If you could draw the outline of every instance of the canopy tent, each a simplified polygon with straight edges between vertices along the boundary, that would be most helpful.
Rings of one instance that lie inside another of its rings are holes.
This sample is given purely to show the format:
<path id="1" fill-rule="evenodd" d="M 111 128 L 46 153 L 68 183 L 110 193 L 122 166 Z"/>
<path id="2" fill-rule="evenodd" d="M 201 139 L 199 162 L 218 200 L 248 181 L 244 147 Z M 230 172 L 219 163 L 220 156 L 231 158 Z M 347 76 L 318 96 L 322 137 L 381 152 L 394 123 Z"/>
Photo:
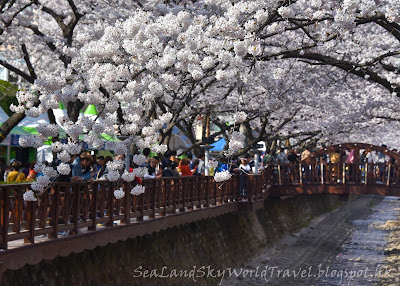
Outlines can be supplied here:
<path id="1" fill-rule="evenodd" d="M 83 114 L 87 117 L 88 117 L 93 120 L 96 120 L 96 122 L 100 122 L 102 121 L 101 117 L 100 117 L 95 105 L 88 105 L 88 106 Z"/>
<path id="2" fill-rule="evenodd" d="M 26 117 L 16 126 L 12 129 L 10 133 L 0 144 L 9 148 L 11 146 L 19 147 L 19 137 L 23 135 L 29 135 L 38 134 L 37 127 L 42 123 L 50 123 L 47 113 L 40 115 L 38 118 Z M 53 157 L 51 148 L 49 145 L 51 144 L 51 140 L 46 142 L 44 146 L 36 150 L 37 152 L 37 161 L 41 162 L 46 161 L 51 162 Z M 62 128 L 60 118 L 68 114 L 63 103 L 59 103 L 59 109 L 54 109 L 53 112 L 55 116 L 56 122 L 60 127 L 59 131 L 60 139 L 66 138 L 67 136 L 65 132 Z M 118 142 L 122 141 L 113 136 L 110 136 L 105 134 L 100 134 L 101 137 L 105 144 L 104 150 L 114 150 L 114 142 Z M 95 105 L 89 105 L 85 110 L 85 112 L 81 112 L 80 116 L 86 116 L 94 119 L 98 117 L 98 113 Z M 9 117 L 0 106 L 0 125 L 8 119 Z M 88 146 L 87 144 L 83 144 L 83 148 L 88 149 L 92 149 L 92 146 Z M 84 135 L 80 135 L 79 139 L 83 139 Z M 101 119 L 99 118 L 95 121 L 99 122 Z"/>
<path id="3" fill-rule="evenodd" d="M 223 150 L 225 145 L 226 145 L 226 142 L 224 138 L 221 139 L 217 141 L 210 145 L 212 146 L 214 147 L 209 151 L 213 151 L 218 152 Z"/>
<path id="4" fill-rule="evenodd" d="M 40 116 L 36 118 L 30 117 L 28 116 L 23 119 L 19 124 L 18 122 L 18 126 L 23 128 L 24 130 L 27 126 L 28 127 L 27 131 L 30 132 L 34 130 L 28 128 L 34 128 L 37 134 L 36 128 L 40 125 L 38 124 L 49 124 L 50 121 L 49 120 L 47 113 L 43 113 L 45 114 L 40 114 Z"/>
<path id="5" fill-rule="evenodd" d="M 99 115 L 99 114 L 95 105 L 89 105 L 85 108 L 87 109 L 81 109 L 79 115 L 78 120 L 83 117 L 86 117 L 98 123 L 104 122 L 103 121 L 103 120 Z"/>
<path id="6" fill-rule="evenodd" d="M 0 107 L 0 123 L 2 123 L 6 121 L 9 117 L 4 110 Z"/>
<path id="7" fill-rule="evenodd" d="M 174 126 L 172 130 L 172 133 L 171 138 L 169 144 L 169 149 L 172 150 L 177 150 L 181 148 L 185 148 L 191 145 L 191 143 L 188 137 L 183 134 L 180 130 L 180 129 L 175 126 Z"/>

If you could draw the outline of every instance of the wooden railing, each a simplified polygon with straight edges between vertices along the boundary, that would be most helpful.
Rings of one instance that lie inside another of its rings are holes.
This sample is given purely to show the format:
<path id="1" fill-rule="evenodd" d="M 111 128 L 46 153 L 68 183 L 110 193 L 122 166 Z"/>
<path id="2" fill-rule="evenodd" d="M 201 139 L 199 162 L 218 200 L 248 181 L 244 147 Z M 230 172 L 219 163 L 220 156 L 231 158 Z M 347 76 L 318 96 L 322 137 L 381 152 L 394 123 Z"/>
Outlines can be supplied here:
<path id="1" fill-rule="evenodd" d="M 152 219 L 172 215 L 178 212 L 183 212 L 222 205 L 237 202 L 239 197 L 239 186 L 241 180 L 248 180 L 248 201 L 262 200 L 263 175 L 234 175 L 231 180 L 224 183 L 215 183 L 213 177 L 196 176 L 173 178 L 149 179 L 142 180 L 146 189 L 143 194 L 136 196 L 130 194 L 131 184 L 122 185 L 125 192 L 124 198 L 117 200 L 114 196 L 114 190 L 120 187 L 115 183 L 107 181 L 96 181 L 92 183 L 55 183 L 50 190 L 38 196 L 38 202 L 24 202 L 23 193 L 30 188 L 29 184 L 0 185 L 0 210 L 1 218 L 0 249 L 7 250 L 9 242 L 22 239 L 27 243 L 35 243 L 35 237 L 44 235 L 54 239 L 58 238 L 60 232 L 67 232 L 72 235 L 78 234 L 80 230 L 87 230 L 96 231 L 100 226 L 113 227 L 118 220 L 122 224 L 138 223 L 146 219 Z"/>
<path id="2" fill-rule="evenodd" d="M 107 181 L 96 181 L 92 183 L 56 183 L 49 190 L 38 196 L 38 202 L 24 202 L 23 193 L 30 188 L 29 184 L 0 185 L 0 249 L 7 250 L 10 242 L 22 239 L 27 243 L 34 243 L 37 236 L 45 236 L 51 239 L 57 239 L 60 232 L 66 232 L 71 235 L 76 235 L 83 231 L 94 231 L 106 227 L 114 227 L 117 221 L 121 224 L 133 224 L 150 219 L 155 219 L 195 210 L 214 207 L 227 204 L 237 203 L 240 198 L 240 186 L 247 185 L 247 202 L 261 201 L 266 198 L 265 194 L 268 186 L 276 186 L 326 184 L 364 184 L 395 185 L 400 184 L 400 166 L 383 164 L 319 164 L 313 165 L 301 164 L 281 165 L 271 165 L 264 169 L 260 175 L 233 175 L 232 179 L 223 183 L 215 183 L 213 177 L 196 176 L 173 178 L 149 179 L 142 180 L 145 187 L 145 193 L 134 197 L 129 193 L 133 186 L 128 183 L 122 186 L 125 192 L 124 199 L 117 200 L 114 196 L 114 190 L 121 187 L 115 183 Z"/>
<path id="3" fill-rule="evenodd" d="M 268 183 L 279 185 L 306 184 L 316 183 L 323 184 L 343 184 L 347 183 L 352 184 L 376 184 L 395 185 L 400 184 L 400 166 L 393 164 L 378 163 L 376 164 L 346 164 L 342 163 L 338 164 L 334 164 L 330 163 L 326 164 L 304 164 L 270 165 L 265 171 L 269 173 L 270 179 Z"/>

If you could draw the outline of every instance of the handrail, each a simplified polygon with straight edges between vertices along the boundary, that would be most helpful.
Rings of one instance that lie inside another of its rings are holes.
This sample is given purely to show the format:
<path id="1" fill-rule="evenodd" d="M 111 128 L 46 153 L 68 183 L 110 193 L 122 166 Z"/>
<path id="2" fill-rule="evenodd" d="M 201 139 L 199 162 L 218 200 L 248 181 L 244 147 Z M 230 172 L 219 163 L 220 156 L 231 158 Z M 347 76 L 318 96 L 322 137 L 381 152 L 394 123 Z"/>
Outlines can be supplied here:
<path id="1" fill-rule="evenodd" d="M 144 179 L 142 183 L 146 189 L 144 193 L 137 196 L 130 195 L 131 183 L 122 183 L 126 195 L 120 200 L 115 199 L 113 192 L 118 188 L 117 183 L 106 181 L 59 183 L 55 183 L 50 190 L 38 196 L 38 201 L 32 202 L 24 202 L 22 194 L 29 189 L 30 184 L 8 184 L 0 185 L 0 235 L 0 249 L 6 250 L 10 241 L 22 239 L 27 243 L 35 243 L 35 237 L 44 235 L 57 240 L 61 231 L 76 235 L 83 229 L 94 231 L 101 227 L 114 227 L 116 221 L 126 224 L 174 214 L 178 211 L 183 212 L 238 202 L 238 187 L 241 180 L 249 180 L 249 188 L 252 189 L 261 186 L 262 175 L 248 177 L 244 175 L 234 175 L 231 180 L 224 183 L 215 183 L 213 177 L 197 176 L 170 178 Z M 250 200 L 259 200 L 263 197 L 260 190 L 249 195 Z"/>
<path id="2" fill-rule="evenodd" d="M 124 183 L 120 186 L 113 182 L 107 181 L 55 183 L 50 190 L 38 196 L 38 202 L 24 202 L 23 193 L 30 188 L 30 183 L 0 185 L 0 249 L 7 250 L 9 242 L 22 239 L 27 243 L 35 243 L 35 238 L 45 235 L 53 239 L 59 238 L 59 232 L 67 232 L 72 235 L 77 235 L 82 229 L 93 231 L 106 227 L 114 227 L 116 220 L 125 225 L 151 219 L 155 219 L 186 212 L 239 202 L 243 195 L 240 189 L 246 188 L 245 195 L 248 203 L 260 201 L 266 198 L 265 193 L 269 186 L 278 186 L 278 195 L 288 194 L 280 190 L 286 186 L 329 185 L 380 185 L 390 187 L 396 185 L 400 186 L 400 166 L 393 164 L 304 164 L 268 165 L 259 175 L 233 175 L 231 180 L 221 183 L 216 183 L 212 177 L 196 176 L 169 178 L 144 179 L 142 183 L 146 190 L 143 194 L 134 197 L 129 193 L 133 186 L 129 183 Z M 115 199 L 113 191 L 121 186 L 125 192 L 124 198 L 120 200 Z"/>

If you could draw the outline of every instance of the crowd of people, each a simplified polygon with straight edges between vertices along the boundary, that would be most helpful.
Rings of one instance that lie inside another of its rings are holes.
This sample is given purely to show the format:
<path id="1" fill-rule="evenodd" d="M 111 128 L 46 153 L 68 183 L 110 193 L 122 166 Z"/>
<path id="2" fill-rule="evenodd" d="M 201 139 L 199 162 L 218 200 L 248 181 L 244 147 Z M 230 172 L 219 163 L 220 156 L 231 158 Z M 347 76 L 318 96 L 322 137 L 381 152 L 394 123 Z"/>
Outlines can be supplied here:
<path id="1" fill-rule="evenodd" d="M 339 150 L 317 157 L 313 157 L 311 151 L 305 149 L 301 152 L 297 149 L 284 149 L 282 148 L 277 151 L 265 151 L 257 158 L 252 154 L 244 154 L 235 160 L 229 160 L 225 157 L 217 157 L 218 165 L 209 168 L 209 175 L 213 175 L 215 172 L 226 171 L 237 174 L 251 174 L 255 172 L 256 159 L 258 159 L 258 168 L 261 170 L 269 165 L 287 165 L 300 163 L 309 165 L 315 163 L 337 163 L 341 162 L 349 164 L 353 163 L 355 157 L 354 150 L 347 150 L 343 151 Z M 136 167 L 145 167 L 148 171 L 144 178 L 150 178 L 171 177 L 204 175 L 206 166 L 204 153 L 197 158 L 191 154 L 177 154 L 177 150 L 167 150 L 165 154 L 158 156 L 153 153 L 146 147 L 141 153 L 146 157 L 146 161 L 142 166 L 137 166 L 130 160 L 129 170 L 131 171 Z M 71 171 L 69 175 L 60 175 L 57 181 L 67 182 L 72 181 L 107 180 L 108 170 L 107 163 L 114 160 L 125 160 L 124 156 L 93 156 L 90 152 L 86 151 L 78 155 L 72 157 L 70 163 Z M 35 172 L 34 168 L 35 162 L 25 165 L 23 165 L 15 159 L 11 160 L 9 165 L 6 164 L 4 158 L 0 158 L 0 180 L 9 183 L 16 183 L 34 181 L 36 177 L 42 175 Z M 390 162 L 393 164 L 395 159 L 389 157 L 382 152 L 370 152 L 364 151 L 358 155 L 360 163 L 367 162 L 381 163 Z M 56 167 L 58 162 L 46 163 L 45 164 Z M 387 148 L 383 144 L 382 147 Z"/>

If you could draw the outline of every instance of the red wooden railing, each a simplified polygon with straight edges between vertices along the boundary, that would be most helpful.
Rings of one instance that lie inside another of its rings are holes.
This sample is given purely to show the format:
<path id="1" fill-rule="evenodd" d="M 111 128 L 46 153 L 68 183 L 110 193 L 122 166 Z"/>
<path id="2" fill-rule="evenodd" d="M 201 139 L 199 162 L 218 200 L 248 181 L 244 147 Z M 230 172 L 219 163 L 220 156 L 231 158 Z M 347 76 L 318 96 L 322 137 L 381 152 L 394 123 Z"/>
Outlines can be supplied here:
<path id="1" fill-rule="evenodd" d="M 123 224 L 137 223 L 147 218 L 152 219 L 182 212 L 217 206 L 230 203 L 235 203 L 238 199 L 239 183 L 241 179 L 249 179 L 249 201 L 262 199 L 262 175 L 246 177 L 235 174 L 232 179 L 222 184 L 214 182 L 213 177 L 195 176 L 175 178 L 147 179 L 143 180 L 146 192 L 137 196 L 130 195 L 131 184 L 122 185 L 126 195 L 120 200 L 114 199 L 114 190 L 119 187 L 115 183 L 107 181 L 96 181 L 92 183 L 57 183 L 52 186 L 51 190 L 39 195 L 37 202 L 25 202 L 22 196 L 25 191 L 29 189 L 29 184 L 0 185 L 1 196 L 0 201 L 1 226 L 0 231 L 0 249 L 7 249 L 9 242 L 22 239 L 27 243 L 35 243 L 35 237 L 46 235 L 50 238 L 58 238 L 60 232 L 66 231 L 70 234 L 76 234 L 83 229 L 94 231 L 100 226 L 113 227 L 116 220 Z"/>
<path id="2" fill-rule="evenodd" d="M 144 220 L 158 218 L 205 208 L 210 208 L 222 205 L 236 203 L 239 199 L 239 188 L 242 180 L 248 180 L 247 191 L 247 202 L 261 201 L 266 198 L 265 194 L 268 186 L 302 185 L 309 184 L 366 184 L 395 185 L 400 183 L 400 167 L 396 165 L 378 164 L 330 164 L 320 165 L 295 164 L 279 166 L 270 165 L 259 175 L 234 175 L 231 180 L 223 183 L 215 183 L 213 177 L 195 176 L 175 178 L 147 179 L 142 181 L 146 189 L 144 194 L 133 196 L 129 193 L 132 187 L 129 183 L 122 186 L 125 191 L 125 197 L 120 200 L 115 199 L 113 192 L 119 187 L 115 183 L 107 181 L 96 181 L 92 183 L 55 183 L 50 190 L 38 196 L 38 202 L 24 202 L 23 193 L 29 189 L 29 184 L 0 185 L 0 249 L 7 250 L 9 242 L 22 239 L 27 243 L 34 243 L 36 237 L 44 235 L 52 239 L 57 239 L 60 232 L 67 232 L 72 235 L 76 235 L 81 231 L 95 231 L 101 227 L 114 227 L 116 220 L 123 224 L 139 223 Z"/>

